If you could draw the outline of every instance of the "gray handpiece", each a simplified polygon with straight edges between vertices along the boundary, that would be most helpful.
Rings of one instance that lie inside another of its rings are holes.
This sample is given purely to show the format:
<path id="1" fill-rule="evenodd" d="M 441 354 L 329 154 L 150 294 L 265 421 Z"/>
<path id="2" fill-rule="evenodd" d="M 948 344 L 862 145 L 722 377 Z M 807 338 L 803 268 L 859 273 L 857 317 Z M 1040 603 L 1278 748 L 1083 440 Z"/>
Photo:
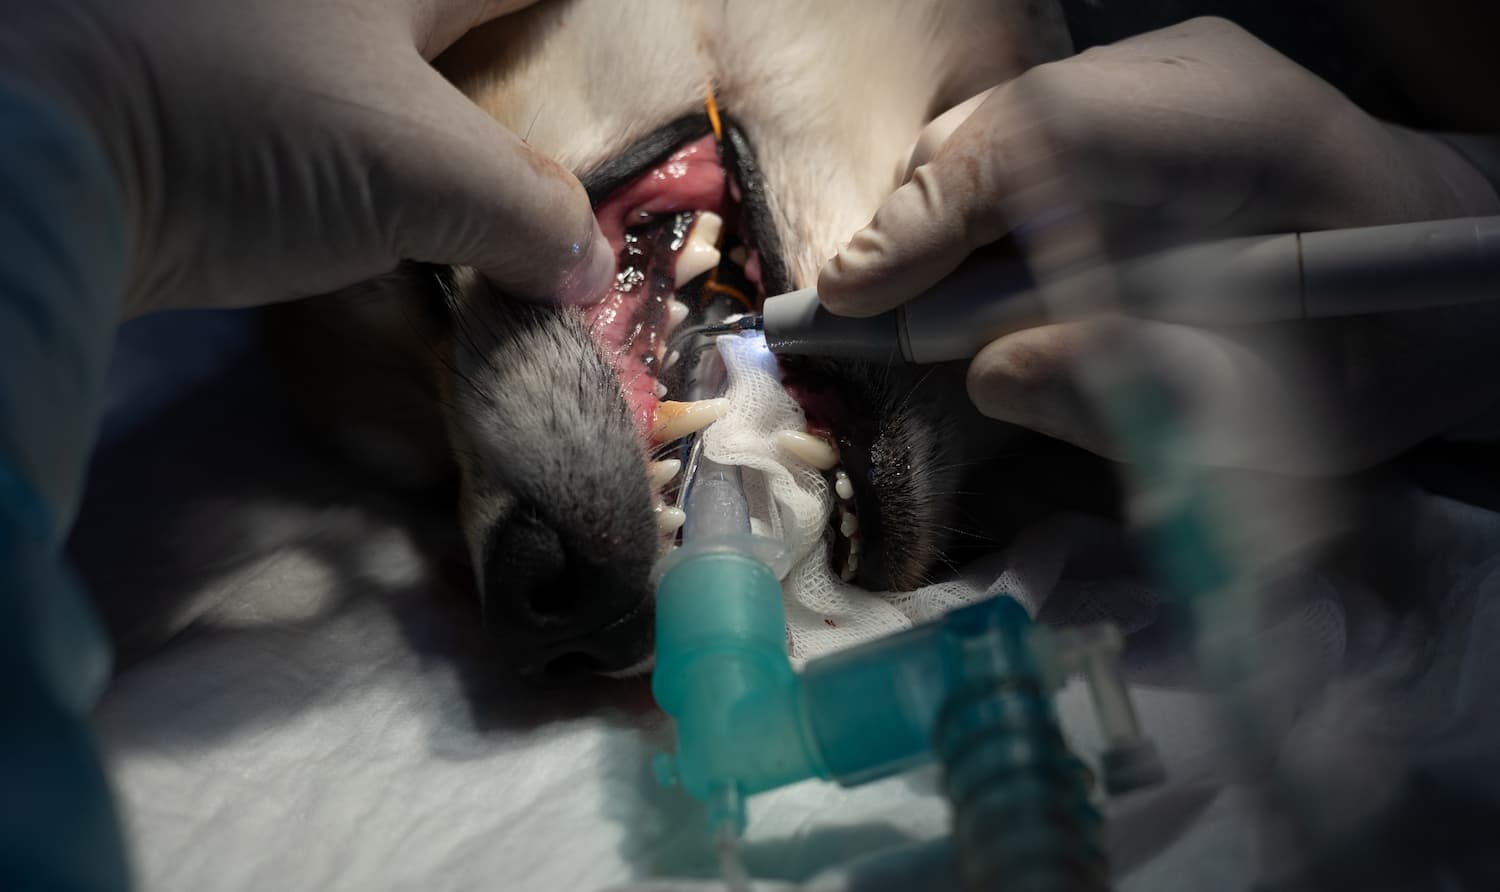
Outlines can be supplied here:
<path id="1" fill-rule="evenodd" d="M 970 260 L 932 289 L 892 312 L 864 318 L 836 316 L 822 307 L 816 289 L 804 289 L 764 300 L 761 323 L 769 348 L 778 353 L 845 357 L 885 361 L 897 355 L 918 364 L 968 357 L 999 335 L 1044 321 L 1041 302 L 1031 290 L 1029 277 L 1014 260 Z"/>
<path id="2" fill-rule="evenodd" d="M 1373 314 L 1500 299 L 1500 216 L 1344 230 L 1249 237 L 1190 245 L 1113 266 L 1111 279 L 1124 313 L 1160 320 L 1201 325 L 1240 325 L 1314 318 Z M 765 300 L 762 322 L 768 345 L 776 352 L 886 360 L 898 353 L 910 362 L 922 364 L 969 358 L 998 337 L 1028 327 L 1077 315 L 1066 303 L 1070 288 L 1050 290 L 1045 303 L 1016 262 L 991 258 L 971 260 L 933 288 L 890 314 L 860 319 L 835 316 L 822 309 L 812 288 Z"/>

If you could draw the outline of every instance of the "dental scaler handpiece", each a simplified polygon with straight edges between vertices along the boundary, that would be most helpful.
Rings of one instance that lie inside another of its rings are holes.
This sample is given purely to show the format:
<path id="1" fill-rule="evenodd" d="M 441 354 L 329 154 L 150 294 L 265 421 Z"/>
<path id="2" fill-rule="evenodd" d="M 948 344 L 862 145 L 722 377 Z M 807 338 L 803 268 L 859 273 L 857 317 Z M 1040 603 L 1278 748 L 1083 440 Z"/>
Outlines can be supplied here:
<path id="1" fill-rule="evenodd" d="M 1500 300 L 1500 216 L 1342 230 L 1249 237 L 1195 244 L 1124 262 L 1109 268 L 1124 314 L 1182 324 L 1226 326 L 1384 313 Z M 916 365 L 967 359 L 1004 334 L 1070 317 L 1069 308 L 1043 299 L 1018 260 L 975 256 L 936 286 L 892 312 L 868 318 L 841 317 L 825 311 L 814 288 L 767 298 L 761 314 L 713 328 L 712 334 L 761 330 L 773 352 L 888 360 L 896 353 Z"/>

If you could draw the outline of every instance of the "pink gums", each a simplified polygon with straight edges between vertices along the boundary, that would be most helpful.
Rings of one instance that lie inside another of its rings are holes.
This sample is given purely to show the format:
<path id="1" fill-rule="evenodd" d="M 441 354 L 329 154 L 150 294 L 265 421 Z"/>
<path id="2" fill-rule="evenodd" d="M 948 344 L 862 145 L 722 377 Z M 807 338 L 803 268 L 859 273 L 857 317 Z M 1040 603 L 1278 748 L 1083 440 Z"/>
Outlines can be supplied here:
<path id="1" fill-rule="evenodd" d="M 655 393 L 656 380 L 665 349 L 667 304 L 674 297 L 673 270 L 682 239 L 667 242 L 651 234 L 657 244 L 643 248 L 631 231 L 660 219 L 664 230 L 672 214 L 704 210 L 722 213 L 725 203 L 726 177 L 713 136 L 707 136 L 681 148 L 660 164 L 611 194 L 595 208 L 596 217 L 616 256 L 616 282 L 607 298 L 584 311 L 587 327 L 601 350 L 615 365 L 630 411 L 643 433 L 649 430 L 658 402 Z"/>

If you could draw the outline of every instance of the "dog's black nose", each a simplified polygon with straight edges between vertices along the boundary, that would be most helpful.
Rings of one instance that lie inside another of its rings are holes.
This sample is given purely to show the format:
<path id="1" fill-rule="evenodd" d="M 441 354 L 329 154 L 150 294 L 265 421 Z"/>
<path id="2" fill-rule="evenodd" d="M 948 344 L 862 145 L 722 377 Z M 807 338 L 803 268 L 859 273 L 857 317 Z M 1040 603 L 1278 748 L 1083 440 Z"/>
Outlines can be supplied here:
<path id="1" fill-rule="evenodd" d="M 587 522 L 574 518 L 559 524 L 529 505 L 521 505 L 491 530 L 483 566 L 482 591 L 485 624 L 522 675 L 534 676 L 621 671 L 639 665 L 653 653 L 654 615 L 649 585 L 651 542 L 642 555 L 639 542 L 626 552 L 612 536 L 594 534 Z"/>

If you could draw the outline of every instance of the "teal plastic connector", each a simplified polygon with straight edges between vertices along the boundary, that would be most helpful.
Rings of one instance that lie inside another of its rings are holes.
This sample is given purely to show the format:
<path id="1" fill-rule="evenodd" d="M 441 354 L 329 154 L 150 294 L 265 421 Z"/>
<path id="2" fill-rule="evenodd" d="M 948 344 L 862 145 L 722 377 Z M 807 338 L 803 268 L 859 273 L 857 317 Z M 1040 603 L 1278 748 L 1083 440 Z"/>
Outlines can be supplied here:
<path id="1" fill-rule="evenodd" d="M 788 658 L 781 588 L 772 569 L 752 555 L 753 536 L 689 542 L 662 567 L 657 596 L 657 658 L 652 687 L 659 705 L 676 720 L 677 754 L 658 758 L 658 779 L 677 783 L 709 806 L 711 830 L 743 829 L 745 797 L 814 777 L 852 787 L 916 767 L 953 749 L 953 741 L 984 730 L 998 758 L 1056 777 L 1052 762 L 1078 766 L 1062 773 L 1069 784 L 1087 774 L 1066 749 L 1058 732 L 1050 695 L 1072 669 L 1086 672 L 1111 745 L 1129 756 L 1130 786 L 1153 782 L 1161 775 L 1153 749 L 1138 736 L 1133 711 L 1117 679 L 1097 681 L 1091 676 L 1118 653 L 1118 635 L 1049 632 L 1033 626 L 1021 605 L 1002 596 L 953 612 L 942 620 L 815 661 L 795 673 Z"/>
<path id="2" fill-rule="evenodd" d="M 746 534 L 684 544 L 661 576 L 657 589 L 657 657 L 652 686 L 657 703 L 676 720 L 678 751 L 675 759 L 664 756 L 658 760 L 658 779 L 680 783 L 690 794 L 711 804 L 711 830 L 728 820 L 737 832 L 744 824 L 743 797 L 809 778 L 829 776 L 805 731 L 800 680 L 789 662 L 780 582 L 768 564 L 754 556 L 756 541 Z"/>

